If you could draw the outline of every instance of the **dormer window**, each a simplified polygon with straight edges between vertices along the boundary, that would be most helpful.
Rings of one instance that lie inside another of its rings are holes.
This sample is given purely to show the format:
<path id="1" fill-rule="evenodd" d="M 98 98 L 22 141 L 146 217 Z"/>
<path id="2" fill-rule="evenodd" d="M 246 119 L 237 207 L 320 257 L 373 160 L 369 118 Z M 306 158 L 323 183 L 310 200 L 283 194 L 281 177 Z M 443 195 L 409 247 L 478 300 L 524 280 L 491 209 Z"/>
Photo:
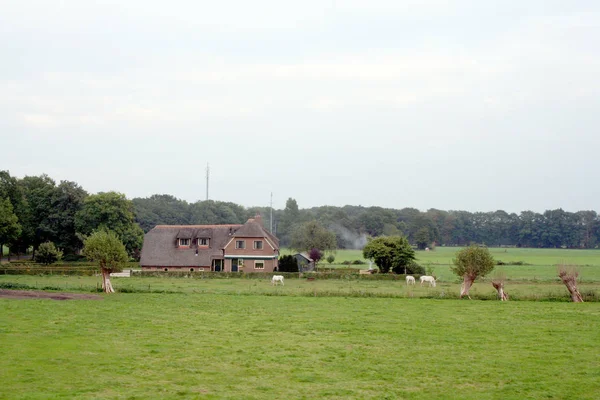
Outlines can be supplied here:
<path id="1" fill-rule="evenodd" d="M 179 241 L 179 246 L 190 246 L 190 242 L 192 240 L 188 238 L 186 239 L 180 238 Z"/>
<path id="2" fill-rule="evenodd" d="M 209 239 L 207 238 L 198 238 L 198 246 L 208 246 L 209 244 Z"/>

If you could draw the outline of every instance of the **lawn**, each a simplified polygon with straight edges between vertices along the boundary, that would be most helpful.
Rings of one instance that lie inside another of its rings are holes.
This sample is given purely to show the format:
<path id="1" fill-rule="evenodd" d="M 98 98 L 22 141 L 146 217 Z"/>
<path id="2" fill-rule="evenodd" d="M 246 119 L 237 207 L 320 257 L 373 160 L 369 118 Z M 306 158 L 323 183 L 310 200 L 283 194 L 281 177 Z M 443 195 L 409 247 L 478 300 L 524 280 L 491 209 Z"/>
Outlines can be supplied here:
<path id="1" fill-rule="evenodd" d="M 111 278 L 115 290 L 133 293 L 155 293 L 206 294 L 255 296 L 253 295 L 288 297 L 346 297 L 417 298 L 451 299 L 458 297 L 460 290 L 460 281 L 454 279 L 450 281 L 440 281 L 435 288 L 417 285 L 408 287 L 402 279 L 393 281 L 353 279 L 316 279 L 310 282 L 306 279 L 291 278 L 285 279 L 285 286 L 272 286 L 267 276 L 263 279 L 243 279 L 233 278 L 223 279 L 159 278 L 148 277 Z M 18 275 L 0 275 L 0 288 L 14 288 L 93 293 L 101 286 L 101 277 L 87 276 L 70 276 L 52 275 L 40 276 Z M 569 301 L 568 293 L 564 285 L 556 278 L 555 282 L 507 281 L 505 288 L 513 300 L 539 300 Z M 488 281 L 475 282 L 471 290 L 471 296 L 476 299 L 496 300 L 496 292 Z M 587 301 L 600 301 L 600 281 L 579 283 L 579 288 Z"/>
<path id="2" fill-rule="evenodd" d="M 447 265 L 457 249 L 440 248 L 433 252 L 417 252 L 420 262 L 431 267 L 440 279 L 437 287 L 407 287 L 403 280 L 323 279 L 310 280 L 286 278 L 285 286 L 271 286 L 268 279 L 214 279 L 154 277 L 112 278 L 115 289 L 130 292 L 102 296 L 103 300 L 28 300 L 0 299 L 0 398 L 50 399 L 54 398 L 95 399 L 197 398 L 206 399 L 349 399 L 449 399 L 595 399 L 600 391 L 600 367 L 597 346 L 600 341 L 600 259 L 598 251 L 493 249 L 496 259 L 533 264 L 502 266 L 509 279 L 505 287 L 513 300 L 539 300 L 509 302 L 456 300 L 460 284 Z M 100 285 L 99 276 L 25 275 L 0 275 L 0 286 L 91 293 Z M 580 289 L 590 302 L 571 304 L 565 286 L 558 282 L 555 264 L 569 255 L 568 262 L 582 264 Z M 496 299 L 490 281 L 480 281 L 470 291 L 475 299 Z M 337 252 L 355 258 L 357 253 Z"/>
<path id="3" fill-rule="evenodd" d="M 600 369 L 597 346 L 600 339 L 600 306 L 596 303 L 508 302 L 378 298 L 325 298 L 189 293 L 185 294 L 116 294 L 99 301 L 0 300 L 0 398 L 46 399 L 51 398 L 97 399 L 112 398 L 144 399 L 149 398 L 262 399 L 302 398 L 345 399 L 349 398 L 374 399 L 444 399 L 451 398 L 474 399 L 595 399 L 600 391 Z"/>
<path id="4" fill-rule="evenodd" d="M 600 281 L 600 250 L 545 249 L 511 248 L 489 248 L 496 261 L 502 261 L 506 263 L 520 262 L 527 265 L 510 265 L 498 266 L 497 270 L 505 272 L 508 280 L 546 281 L 548 282 L 557 280 L 557 264 L 574 264 L 579 266 L 580 274 L 580 280 L 591 282 Z M 456 279 L 450 270 L 454 256 L 461 248 L 451 247 L 439 247 L 432 251 L 416 251 L 417 262 L 424 267 L 433 269 L 433 274 L 443 281 L 452 281 Z M 335 262 L 331 265 L 324 261 L 320 263 L 320 268 L 340 268 L 349 266 L 340 264 L 345 261 L 361 260 L 366 264 L 350 266 L 354 268 L 368 269 L 368 261 L 363 258 L 361 250 L 338 250 L 335 254 Z M 293 254 L 291 250 L 283 249 L 281 254 Z"/>

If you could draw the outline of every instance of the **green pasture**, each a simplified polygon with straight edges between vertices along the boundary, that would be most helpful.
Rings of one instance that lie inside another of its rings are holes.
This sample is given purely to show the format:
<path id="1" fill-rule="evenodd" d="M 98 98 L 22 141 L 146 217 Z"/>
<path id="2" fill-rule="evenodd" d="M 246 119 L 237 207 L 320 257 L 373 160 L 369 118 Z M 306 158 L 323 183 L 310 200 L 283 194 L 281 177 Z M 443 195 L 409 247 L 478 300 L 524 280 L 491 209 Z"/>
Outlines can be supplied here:
<path id="1" fill-rule="evenodd" d="M 508 280 L 547 281 L 557 281 L 557 264 L 570 264 L 577 265 L 580 271 L 580 280 L 589 282 L 600 281 L 600 250 L 545 249 L 513 248 L 489 248 L 495 259 L 508 263 L 522 263 L 526 265 L 509 265 L 497 266 L 495 270 L 504 272 Z M 453 281 L 457 279 L 450 270 L 454 256 L 461 248 L 451 247 L 438 247 L 433 251 L 416 251 L 417 262 L 426 268 L 432 268 L 434 276 L 443 281 Z M 335 262 L 331 265 L 324 261 L 319 264 L 320 268 L 353 268 L 368 269 L 368 261 L 363 258 L 361 250 L 337 250 L 334 254 Z M 353 260 L 362 260 L 367 264 L 348 266 L 340 263 Z M 284 249 L 281 254 L 294 254 L 290 249 Z"/>
<path id="2" fill-rule="evenodd" d="M 314 399 L 596 399 L 600 390 L 600 366 L 597 347 L 600 340 L 600 306 L 596 303 L 511 302 L 384 298 L 305 297 L 183 293 L 179 294 L 119 294 L 104 296 L 102 300 L 0 300 L 0 398 L 49 399 L 53 398 L 92 399 Z"/>
<path id="3" fill-rule="evenodd" d="M 357 279 L 321 279 L 309 280 L 305 278 L 289 278 L 285 280 L 285 286 L 272 286 L 269 279 L 270 275 L 266 275 L 264 279 L 242 279 L 238 278 L 216 279 L 181 278 L 167 277 L 152 277 L 110 278 L 116 291 L 130 293 L 204 294 L 223 295 L 295 297 L 364 297 L 457 299 L 460 291 L 460 281 L 455 279 L 451 281 L 438 281 L 437 287 L 415 285 L 407 286 L 404 280 L 379 280 Z M 41 276 L 19 275 L 0 275 L 0 288 L 36 290 L 46 290 L 93 293 L 101 288 L 101 278 L 94 276 L 77 276 L 47 275 Z M 564 285 L 557 280 L 553 282 L 507 281 L 505 288 L 513 300 L 556 301 L 570 301 L 569 295 Z M 496 292 L 488 280 L 478 280 L 471 290 L 471 296 L 475 299 L 496 300 Z M 586 301 L 600 301 L 600 281 L 579 283 L 579 288 Z"/>
<path id="4" fill-rule="evenodd" d="M 534 265 L 544 265 L 549 266 L 563 263 L 594 266 L 600 266 L 600 250 L 558 249 L 507 248 L 490 248 L 490 251 L 496 260 L 501 260 L 505 262 L 516 262 L 520 261 Z M 417 262 L 423 265 L 431 264 L 450 265 L 455 255 L 461 248 L 455 247 L 438 247 L 431 251 L 416 251 Z M 334 251 L 335 261 L 333 266 L 339 266 L 344 261 L 362 260 L 367 263 L 361 267 L 364 269 L 368 267 L 368 260 L 365 260 L 362 254 L 362 250 L 348 249 Z M 282 249 L 281 254 L 295 254 L 291 249 Z M 327 267 L 329 265 L 324 259 L 319 265 Z"/>

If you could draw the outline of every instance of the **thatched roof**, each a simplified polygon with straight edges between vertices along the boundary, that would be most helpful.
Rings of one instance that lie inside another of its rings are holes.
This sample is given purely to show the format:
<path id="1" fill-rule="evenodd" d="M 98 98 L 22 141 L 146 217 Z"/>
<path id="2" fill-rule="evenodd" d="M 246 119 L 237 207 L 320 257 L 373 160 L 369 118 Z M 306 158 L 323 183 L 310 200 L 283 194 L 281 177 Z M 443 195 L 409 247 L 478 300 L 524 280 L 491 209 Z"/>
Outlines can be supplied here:
<path id="1" fill-rule="evenodd" d="M 206 267 L 211 266 L 213 258 L 223 258 L 223 248 L 231 238 L 234 231 L 238 229 L 243 225 L 212 225 L 180 226 L 158 225 L 145 235 L 140 262 L 141 266 L 202 266 Z M 195 244 L 189 247 L 177 247 L 177 239 L 184 238 L 194 239 L 199 238 L 209 238 L 209 247 L 200 249 Z"/>
<path id="2" fill-rule="evenodd" d="M 214 259 L 223 259 L 223 249 L 231 239 L 236 237 L 255 238 L 265 238 L 278 250 L 279 242 L 276 237 L 264 229 L 261 224 L 253 219 L 249 219 L 244 225 L 158 225 L 146 234 L 141 254 L 140 265 L 144 266 L 169 267 L 181 267 L 186 266 L 209 267 Z M 198 238 L 209 238 L 209 248 L 196 246 L 194 239 Z M 190 247 L 177 247 L 178 239 L 191 239 Z"/>

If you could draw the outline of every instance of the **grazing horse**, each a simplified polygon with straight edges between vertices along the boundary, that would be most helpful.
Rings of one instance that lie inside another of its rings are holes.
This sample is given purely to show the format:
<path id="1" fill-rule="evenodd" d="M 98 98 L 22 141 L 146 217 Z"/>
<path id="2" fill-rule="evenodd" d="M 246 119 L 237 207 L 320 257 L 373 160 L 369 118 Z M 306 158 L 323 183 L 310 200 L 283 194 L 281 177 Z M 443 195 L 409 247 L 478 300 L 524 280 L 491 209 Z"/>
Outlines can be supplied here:
<path id="1" fill-rule="evenodd" d="M 283 286 L 284 284 L 284 276 L 280 275 L 274 275 L 272 278 L 272 285 L 276 285 L 279 283 L 281 283 Z"/>
<path id="2" fill-rule="evenodd" d="M 415 285 L 416 283 L 416 281 L 414 277 L 409 275 L 407 275 L 406 278 L 406 284 L 408 285 L 410 284 Z"/>
<path id="3" fill-rule="evenodd" d="M 436 287 L 436 282 L 434 277 L 432 276 L 426 276 L 426 275 L 420 277 L 420 282 L 421 286 L 422 286 L 424 282 L 428 282 L 430 286 Z"/>

